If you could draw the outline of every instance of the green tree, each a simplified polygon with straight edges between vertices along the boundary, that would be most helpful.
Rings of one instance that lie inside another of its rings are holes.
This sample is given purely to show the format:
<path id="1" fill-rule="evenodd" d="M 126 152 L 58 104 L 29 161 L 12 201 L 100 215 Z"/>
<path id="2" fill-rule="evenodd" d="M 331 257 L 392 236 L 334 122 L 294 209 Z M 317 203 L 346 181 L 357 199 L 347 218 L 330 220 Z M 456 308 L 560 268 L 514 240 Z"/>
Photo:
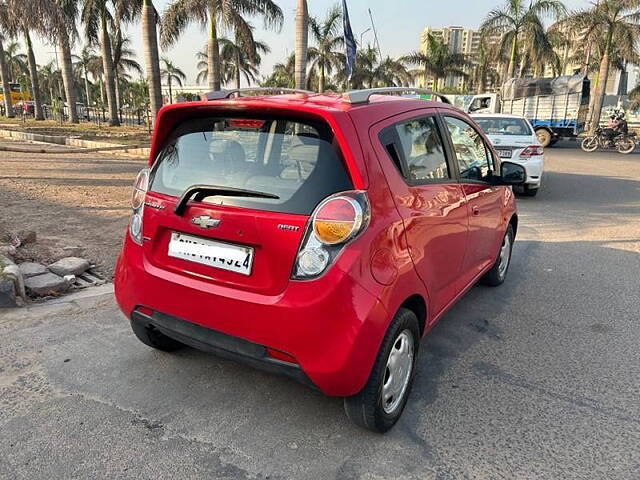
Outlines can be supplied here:
<path id="1" fill-rule="evenodd" d="M 241 88 L 241 77 L 244 77 L 248 84 L 255 81 L 259 72 L 259 67 L 261 63 L 261 54 L 266 54 L 270 52 L 270 49 L 266 43 L 253 40 L 253 37 L 249 42 L 237 37 L 235 42 L 225 38 L 220 38 L 221 55 L 223 75 L 226 84 L 233 78 L 236 88 Z"/>
<path id="2" fill-rule="evenodd" d="M 296 87 L 295 72 L 295 64 L 296 60 L 295 53 L 289 55 L 284 63 L 278 63 L 274 65 L 272 73 L 261 81 L 260 84 L 263 87 L 271 87 L 294 88 Z"/>
<path id="3" fill-rule="evenodd" d="M 313 17 L 309 18 L 309 23 L 311 34 L 316 46 L 307 49 L 307 58 L 311 63 L 309 68 L 315 71 L 318 76 L 318 92 L 324 93 L 326 75 L 331 75 L 334 70 L 338 70 L 344 63 L 344 57 L 339 50 L 344 47 L 344 37 L 340 34 L 342 27 L 342 10 L 340 6 L 334 5 L 327 13 L 324 19 L 320 20 Z"/>
<path id="4" fill-rule="evenodd" d="M 586 44 L 600 48 L 600 57 L 598 73 L 593 90 L 594 94 L 591 112 L 590 135 L 598 127 L 605 95 L 607 81 L 611 64 L 616 54 L 620 57 L 637 55 L 637 44 L 640 37 L 640 3 L 636 0 L 603 0 L 588 9 L 580 10 L 570 15 L 565 22 L 573 29 L 583 31 Z"/>
<path id="5" fill-rule="evenodd" d="M 99 46 L 103 64 L 102 71 L 102 80 L 106 94 L 109 113 L 109 125 L 114 126 L 119 126 L 120 122 L 118 114 L 115 80 L 115 69 L 113 59 L 113 54 L 111 40 L 109 33 L 109 25 L 113 23 L 113 17 L 109 7 L 111 3 L 109 0 L 83 0 L 84 3 L 81 16 L 85 29 L 85 35 L 91 45 Z"/>
<path id="6" fill-rule="evenodd" d="M 90 45 L 85 45 L 81 51 L 79 56 L 76 56 L 76 60 L 74 64 L 74 68 L 77 77 L 81 79 L 84 84 L 86 106 L 88 107 L 92 104 L 91 83 L 89 80 L 89 73 L 95 70 L 95 64 L 101 60 Z"/>
<path id="7" fill-rule="evenodd" d="M 566 14 L 566 8 L 560 0 L 507 0 L 502 7 L 491 10 L 481 25 L 480 29 L 485 34 L 492 35 L 496 34 L 501 36 L 503 45 L 509 45 L 510 50 L 507 74 L 507 78 L 513 78 L 520 53 L 520 42 L 523 36 L 535 31 L 535 26 L 542 23 L 542 18 L 559 18 Z"/>
<path id="8" fill-rule="evenodd" d="M 28 75 L 27 55 L 20 51 L 21 47 L 19 43 L 15 41 L 11 41 L 6 46 L 5 50 L 6 60 L 10 73 L 10 78 L 12 82 L 17 82 L 20 76 Z"/>
<path id="9" fill-rule="evenodd" d="M 183 81 L 186 81 L 186 76 L 184 72 L 164 56 L 161 60 L 161 78 L 167 81 L 167 83 L 169 90 L 169 103 L 173 103 L 172 88 L 173 83 L 174 83 L 181 87 L 183 86 Z"/>
<path id="10" fill-rule="evenodd" d="M 131 79 L 129 72 L 133 72 L 142 75 L 143 71 L 142 68 L 135 58 L 136 54 L 131 47 L 131 40 L 122 34 L 120 29 L 116 34 L 112 36 L 111 40 L 113 48 L 113 61 L 115 73 L 115 82 L 117 103 L 119 110 L 122 102 L 121 88 L 121 84 Z"/>
<path id="11" fill-rule="evenodd" d="M 236 37 L 246 42 L 250 42 L 253 37 L 250 25 L 244 16 L 262 16 L 266 27 L 275 27 L 280 30 L 283 20 L 283 13 L 273 0 L 175 0 L 169 5 L 162 18 L 160 35 L 161 45 L 165 47 L 173 44 L 192 21 L 199 23 L 204 27 L 208 28 L 209 35 L 207 56 L 208 60 L 208 76 L 209 87 L 213 90 L 219 90 L 222 82 L 222 75 L 219 40 L 219 29 L 226 29 L 234 32 Z M 254 47 L 251 53 L 255 53 Z"/>
<path id="12" fill-rule="evenodd" d="M 15 117 L 10 91 L 10 70 L 8 66 L 4 48 L 2 42 L 3 38 L 0 33 L 0 74 L 3 92 L 5 115 L 9 118 Z"/>

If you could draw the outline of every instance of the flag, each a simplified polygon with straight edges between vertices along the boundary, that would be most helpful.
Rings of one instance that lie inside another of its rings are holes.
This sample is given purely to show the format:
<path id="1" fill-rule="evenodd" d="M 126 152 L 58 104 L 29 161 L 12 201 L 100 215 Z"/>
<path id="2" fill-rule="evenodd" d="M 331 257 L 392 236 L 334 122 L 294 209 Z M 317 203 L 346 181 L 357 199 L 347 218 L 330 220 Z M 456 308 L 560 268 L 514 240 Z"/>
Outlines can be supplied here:
<path id="1" fill-rule="evenodd" d="M 346 71 L 348 79 L 351 79 L 356 59 L 356 43 L 350 23 L 346 1 L 347 0 L 342 0 L 343 6 L 343 16 L 344 36 L 346 51 Z"/>

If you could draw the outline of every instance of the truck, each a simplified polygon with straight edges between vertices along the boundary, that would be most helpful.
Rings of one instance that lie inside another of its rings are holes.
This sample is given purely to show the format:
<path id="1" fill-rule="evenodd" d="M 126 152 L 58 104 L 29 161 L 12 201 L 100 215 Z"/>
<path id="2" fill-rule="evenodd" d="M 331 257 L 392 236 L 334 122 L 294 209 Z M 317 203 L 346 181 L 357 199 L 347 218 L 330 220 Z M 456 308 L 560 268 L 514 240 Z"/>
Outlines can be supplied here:
<path id="1" fill-rule="evenodd" d="M 476 95 L 452 95 L 447 97 L 454 105 L 469 113 L 502 113 L 523 116 L 531 123 L 542 146 L 549 147 L 562 138 L 577 137 L 583 130 L 587 121 L 590 96 L 590 81 L 584 74 L 551 78 L 513 78 L 504 83 L 499 93 L 491 93 Z"/>

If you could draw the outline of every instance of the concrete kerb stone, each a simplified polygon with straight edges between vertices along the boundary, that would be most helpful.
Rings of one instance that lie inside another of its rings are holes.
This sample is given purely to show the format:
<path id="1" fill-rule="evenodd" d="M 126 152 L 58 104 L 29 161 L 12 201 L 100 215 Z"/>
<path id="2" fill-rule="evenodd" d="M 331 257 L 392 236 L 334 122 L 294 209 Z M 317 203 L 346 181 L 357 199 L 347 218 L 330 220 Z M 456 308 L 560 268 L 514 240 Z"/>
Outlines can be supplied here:
<path id="1" fill-rule="evenodd" d="M 106 148 L 123 147 L 126 145 L 78 139 L 61 136 L 56 136 L 39 134 L 0 129 L 0 138 L 9 138 L 39 142 L 64 146 L 70 146 L 82 148 Z M 139 157 L 148 157 L 151 148 L 129 148 L 127 149 L 108 151 L 103 152 L 119 155 L 124 154 Z"/>

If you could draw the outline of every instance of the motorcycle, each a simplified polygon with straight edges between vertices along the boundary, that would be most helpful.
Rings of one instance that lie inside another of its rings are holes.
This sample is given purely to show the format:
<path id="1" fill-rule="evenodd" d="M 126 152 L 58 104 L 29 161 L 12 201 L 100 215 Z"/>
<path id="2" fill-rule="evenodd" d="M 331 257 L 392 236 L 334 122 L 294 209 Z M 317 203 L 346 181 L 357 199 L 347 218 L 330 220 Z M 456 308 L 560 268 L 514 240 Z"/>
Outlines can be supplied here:
<path id="1" fill-rule="evenodd" d="M 635 132 L 625 133 L 619 133 L 612 137 L 604 128 L 599 128 L 595 131 L 595 135 L 584 138 L 581 145 L 582 150 L 586 152 L 593 152 L 599 149 L 610 149 L 614 148 L 618 153 L 625 154 L 631 154 L 635 149 L 637 141 Z"/>

